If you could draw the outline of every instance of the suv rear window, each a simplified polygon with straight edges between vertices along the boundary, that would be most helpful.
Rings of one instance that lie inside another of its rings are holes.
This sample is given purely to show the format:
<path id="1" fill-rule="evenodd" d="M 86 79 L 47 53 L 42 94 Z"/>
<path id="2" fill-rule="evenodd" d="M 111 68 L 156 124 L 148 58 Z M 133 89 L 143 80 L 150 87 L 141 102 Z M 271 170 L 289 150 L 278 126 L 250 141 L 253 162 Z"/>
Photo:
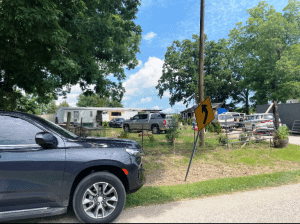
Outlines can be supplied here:
<path id="1" fill-rule="evenodd" d="M 151 114 L 151 119 L 157 119 L 161 118 L 160 114 Z"/>

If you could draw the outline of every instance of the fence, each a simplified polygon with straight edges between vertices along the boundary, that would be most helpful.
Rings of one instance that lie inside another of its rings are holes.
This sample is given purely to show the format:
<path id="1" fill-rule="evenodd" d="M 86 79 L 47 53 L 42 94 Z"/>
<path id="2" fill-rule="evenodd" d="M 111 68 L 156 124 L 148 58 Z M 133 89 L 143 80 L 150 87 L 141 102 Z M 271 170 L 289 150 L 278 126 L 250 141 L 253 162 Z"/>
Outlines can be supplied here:
<path id="1" fill-rule="evenodd" d="M 242 143 L 246 144 L 248 142 L 252 141 L 256 141 L 269 140 L 270 142 L 270 147 L 271 145 L 271 140 L 273 136 L 273 132 L 270 131 L 265 134 L 262 133 L 255 130 L 249 131 L 237 131 L 237 133 L 230 133 L 230 135 L 238 135 L 238 137 L 233 138 L 229 138 L 228 135 L 228 130 L 230 127 L 227 122 L 227 118 L 225 121 L 226 138 L 227 144 L 227 149 L 229 148 L 229 144 L 231 144 L 233 149 L 233 145 L 237 143 Z M 237 139 L 240 141 L 229 142 L 229 140 L 235 140 Z M 266 136 L 268 137 L 263 137 Z"/>
<path id="2" fill-rule="evenodd" d="M 70 123 L 70 119 L 71 115 L 69 111 L 68 114 L 67 124 L 65 126 L 64 124 L 60 125 L 60 126 L 64 128 L 81 137 L 84 137 L 91 136 L 91 132 L 97 131 L 97 137 L 106 137 L 106 132 L 105 128 L 101 127 L 84 127 L 82 126 L 83 122 L 83 118 L 81 118 L 81 122 L 80 126 L 76 125 L 71 125 Z"/>
<path id="3" fill-rule="evenodd" d="M 291 133 L 300 133 L 300 120 L 295 120 L 293 124 Z"/>

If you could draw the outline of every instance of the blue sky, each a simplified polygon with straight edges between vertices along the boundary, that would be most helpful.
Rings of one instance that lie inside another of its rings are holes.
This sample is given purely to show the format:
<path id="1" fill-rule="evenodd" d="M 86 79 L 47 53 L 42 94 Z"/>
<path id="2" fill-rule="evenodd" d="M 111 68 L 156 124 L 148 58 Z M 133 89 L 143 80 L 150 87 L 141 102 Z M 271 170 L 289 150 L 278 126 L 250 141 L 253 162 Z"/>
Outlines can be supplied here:
<path id="1" fill-rule="evenodd" d="M 168 113 L 172 113 L 179 112 L 187 107 L 181 102 L 176 103 L 172 108 L 169 103 L 169 92 L 165 93 L 162 99 L 157 96 L 158 92 L 155 87 L 162 74 L 162 68 L 167 47 L 171 45 L 174 40 L 192 39 L 192 34 L 199 35 L 200 29 L 200 0 L 142 0 L 135 22 L 142 27 L 142 39 L 140 47 L 141 53 L 136 54 L 140 64 L 133 70 L 125 70 L 126 80 L 122 83 L 126 91 L 122 102 L 125 108 L 139 108 L 160 109 Z M 213 40 L 217 41 L 222 38 L 228 38 L 229 30 L 234 28 L 236 23 L 241 22 L 245 23 L 249 15 L 246 13 L 246 9 L 252 8 L 258 4 L 259 0 L 205 0 L 205 34 L 207 34 L 209 40 Z M 82 92 L 77 84 L 72 89 L 66 100 L 71 106 L 76 106 L 77 100 L 77 96 Z M 274 6 L 275 10 L 281 12 L 284 7 L 288 4 L 288 0 L 266 0 L 267 3 Z M 65 99 L 60 98 L 55 102 L 58 104 Z M 193 105 L 192 101 L 189 106 Z"/>

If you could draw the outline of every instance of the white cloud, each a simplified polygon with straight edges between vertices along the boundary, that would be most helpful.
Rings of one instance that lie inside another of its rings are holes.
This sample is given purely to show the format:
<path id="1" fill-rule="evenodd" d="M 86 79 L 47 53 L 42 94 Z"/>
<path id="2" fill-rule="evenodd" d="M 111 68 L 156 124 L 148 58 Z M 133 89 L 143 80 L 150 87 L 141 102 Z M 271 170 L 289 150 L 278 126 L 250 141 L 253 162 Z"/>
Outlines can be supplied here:
<path id="1" fill-rule="evenodd" d="M 152 101 L 152 97 L 145 97 L 147 98 L 142 98 L 141 101 L 141 103 L 145 103 L 150 102 Z"/>
<path id="2" fill-rule="evenodd" d="M 172 108 L 168 108 L 162 111 L 165 113 L 169 113 L 174 110 Z"/>
<path id="3" fill-rule="evenodd" d="M 156 109 L 159 110 L 160 109 L 159 106 L 155 106 L 153 107 L 152 108 L 152 109 Z"/>
<path id="4" fill-rule="evenodd" d="M 137 67 L 141 67 L 143 63 L 142 62 L 141 60 L 138 60 L 138 64 Z"/>
<path id="5" fill-rule="evenodd" d="M 150 32 L 146 34 L 147 35 L 143 37 L 143 39 L 148 40 L 150 43 L 151 41 L 157 34 L 154 33 L 154 32 Z"/>
<path id="6" fill-rule="evenodd" d="M 179 106 L 183 106 L 184 105 L 182 101 L 178 102 L 176 102 L 175 105 Z"/>
<path id="7" fill-rule="evenodd" d="M 162 69 L 164 61 L 158 58 L 154 57 L 149 57 L 148 61 L 147 61 L 141 69 L 136 73 L 132 75 L 122 84 L 126 91 L 124 95 L 123 100 L 128 100 L 132 98 L 130 97 L 137 96 L 141 96 L 144 92 L 148 92 L 149 94 L 149 89 L 151 89 L 155 87 L 158 83 L 158 81 L 162 74 Z"/>
<path id="8" fill-rule="evenodd" d="M 163 98 L 170 98 L 171 96 L 171 95 L 169 91 L 165 91 L 162 97 Z"/>

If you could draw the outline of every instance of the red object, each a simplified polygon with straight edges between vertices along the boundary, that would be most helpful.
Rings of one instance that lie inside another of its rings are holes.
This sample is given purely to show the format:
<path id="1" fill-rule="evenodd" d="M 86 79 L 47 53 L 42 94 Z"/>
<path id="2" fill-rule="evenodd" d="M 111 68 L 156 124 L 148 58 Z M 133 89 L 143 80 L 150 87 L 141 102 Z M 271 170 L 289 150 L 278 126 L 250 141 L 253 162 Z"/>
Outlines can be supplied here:
<path id="1" fill-rule="evenodd" d="M 195 129 L 198 133 L 198 126 L 195 126 Z"/>
<path id="2" fill-rule="evenodd" d="M 127 174 L 128 176 L 128 171 L 124 168 L 125 169 L 122 169 L 126 176 Z"/>
<path id="3" fill-rule="evenodd" d="M 174 142 L 176 140 L 174 137 Z"/>
<path id="4" fill-rule="evenodd" d="M 163 125 L 166 125 L 166 120 L 164 120 L 163 123 Z"/>

